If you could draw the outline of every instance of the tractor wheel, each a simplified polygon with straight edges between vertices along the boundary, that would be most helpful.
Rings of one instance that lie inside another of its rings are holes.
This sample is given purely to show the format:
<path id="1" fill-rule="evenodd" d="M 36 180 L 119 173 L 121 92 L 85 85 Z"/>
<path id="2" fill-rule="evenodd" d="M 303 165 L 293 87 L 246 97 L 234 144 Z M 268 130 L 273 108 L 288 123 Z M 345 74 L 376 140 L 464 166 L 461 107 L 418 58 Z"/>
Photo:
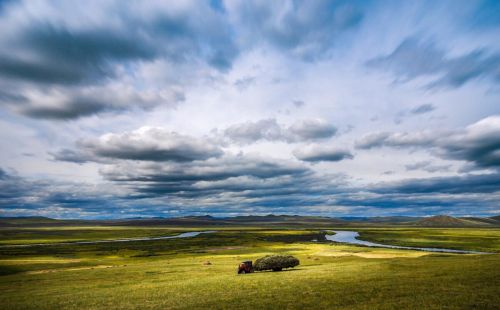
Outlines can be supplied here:
<path id="1" fill-rule="evenodd" d="M 247 271 L 243 270 L 242 269 L 241 274 L 246 274 L 246 272 Z"/>

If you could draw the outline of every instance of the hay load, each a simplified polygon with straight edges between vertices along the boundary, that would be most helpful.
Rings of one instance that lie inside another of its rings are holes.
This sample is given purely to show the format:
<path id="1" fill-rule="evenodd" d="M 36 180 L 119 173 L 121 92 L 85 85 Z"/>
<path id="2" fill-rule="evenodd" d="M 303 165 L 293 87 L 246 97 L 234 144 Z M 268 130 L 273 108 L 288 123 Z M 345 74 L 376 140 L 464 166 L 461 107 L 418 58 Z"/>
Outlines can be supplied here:
<path id="1" fill-rule="evenodd" d="M 254 266 L 254 270 L 257 271 L 271 270 L 274 271 L 280 271 L 283 269 L 292 268 L 299 265 L 300 263 L 298 259 L 290 255 L 268 255 L 264 257 L 257 259 Z"/>

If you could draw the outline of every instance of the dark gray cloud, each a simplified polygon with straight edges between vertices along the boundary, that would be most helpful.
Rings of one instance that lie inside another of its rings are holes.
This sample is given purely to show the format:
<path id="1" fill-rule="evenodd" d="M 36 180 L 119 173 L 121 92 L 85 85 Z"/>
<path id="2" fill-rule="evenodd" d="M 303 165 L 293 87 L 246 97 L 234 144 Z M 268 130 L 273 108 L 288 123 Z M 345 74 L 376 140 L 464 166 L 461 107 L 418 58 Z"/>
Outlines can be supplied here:
<path id="1" fill-rule="evenodd" d="M 184 3 L 173 7 L 155 2 L 147 3 L 133 2 L 125 10 L 119 1 L 103 1 L 70 5 L 62 2 L 40 2 L 34 5 L 28 1 L 18 1 L 6 6 L 0 16 L 0 26 L 4 31 L 0 39 L 0 88 L 9 90 L 0 92 L 0 104 L 18 113 L 35 118 L 68 120 L 111 111 L 121 111 L 136 108 L 145 109 L 160 105 L 172 105 L 184 99 L 182 76 L 199 68 L 212 68 L 221 73 L 230 69 L 239 52 L 230 30 L 229 22 L 220 11 L 215 10 L 207 3 Z M 154 88 L 144 89 L 145 81 L 138 80 L 141 76 L 140 69 L 152 63 L 168 63 L 173 69 L 171 82 L 165 82 L 160 91 Z M 170 92 L 164 99 L 163 92 Z M 183 68 L 192 64 L 194 68 Z"/>
<path id="2" fill-rule="evenodd" d="M 234 142 L 244 144 L 263 140 L 270 141 L 276 141 L 297 142 L 314 140 L 330 138 L 336 134 L 337 128 L 325 120 L 319 119 L 307 119 L 298 121 L 287 127 L 279 124 L 275 119 L 265 119 L 254 122 L 249 122 L 232 125 L 225 129 L 223 133 L 224 137 Z"/>
<path id="3" fill-rule="evenodd" d="M 49 153 L 53 158 L 56 161 L 72 162 L 73 163 L 81 164 L 89 162 L 94 162 L 99 161 L 99 157 L 98 159 L 94 154 L 83 152 L 81 150 L 63 149 L 62 149 L 57 152 L 53 152 Z"/>
<path id="4" fill-rule="evenodd" d="M 5 77 L 31 81 L 44 84 L 59 84 L 94 83 L 98 80 L 114 75 L 113 63 L 124 61 L 153 59 L 155 55 L 155 47 L 152 42 L 148 42 L 136 36 L 135 32 L 117 31 L 107 28 L 75 31 L 62 26 L 55 27 L 48 23 L 34 23 L 26 29 L 20 29 L 15 42 L 3 42 L 11 44 L 10 48 L 16 48 L 20 51 L 28 51 L 34 55 L 26 60 L 21 57 L 14 58 L 13 54 L 0 56 L 0 74 Z"/>
<path id="5" fill-rule="evenodd" d="M 435 214 L 447 209 L 447 212 L 469 214 L 474 211 L 490 212 L 499 201 L 497 195 L 500 179 L 498 174 L 492 174 L 405 180 L 387 183 L 380 183 L 360 188 L 351 187 L 343 175 L 319 175 L 304 167 L 284 161 L 272 161 L 256 158 L 238 157 L 214 159 L 205 162 L 187 163 L 171 165 L 158 164 L 114 166 L 102 171 L 104 177 L 116 183 L 124 184 L 137 193 L 137 199 L 157 199 L 164 197 L 173 204 L 200 206 L 217 206 L 222 213 L 232 210 L 236 200 L 239 208 L 248 207 L 254 210 L 274 210 L 271 212 L 287 212 L 292 208 L 294 213 L 301 212 L 325 214 L 331 212 L 337 213 L 345 208 L 351 213 L 367 214 L 368 211 L 378 214 L 384 210 L 390 214 L 400 212 L 406 214 Z"/>
<path id="6" fill-rule="evenodd" d="M 309 140 L 329 138 L 333 136 L 337 133 L 337 128 L 331 124 L 324 120 L 320 119 L 307 119 L 293 123 L 288 129 L 292 136 L 292 140 L 296 139 L 299 140 Z"/>
<path id="7" fill-rule="evenodd" d="M 17 104 L 21 104 L 27 101 L 28 100 L 25 96 L 18 94 L 14 94 L 4 90 L 0 90 L 0 102 L 8 102 Z"/>
<path id="8" fill-rule="evenodd" d="M 388 183 L 381 183 L 372 187 L 371 190 L 377 193 L 386 194 L 392 193 L 403 194 L 417 194 L 428 193 L 435 194 L 444 193 L 449 194 L 472 193 L 494 193 L 499 192 L 500 186 L 500 174 L 495 173 L 493 174 L 486 174 L 476 175 L 472 174 L 460 176 L 443 177 L 439 177 L 420 179 L 412 179 Z"/>
<path id="9" fill-rule="evenodd" d="M 385 132 L 368 134 L 356 142 L 357 148 L 363 149 L 367 149 L 383 147 L 410 148 L 422 148 L 436 151 L 438 155 L 446 159 L 461 160 L 469 162 L 480 168 L 500 168 L 500 116 L 490 116 L 466 127 L 465 129 L 446 132 L 443 131 L 439 132 L 424 131 L 411 133 L 391 133 Z"/>
<path id="10" fill-rule="evenodd" d="M 310 170 L 301 165 L 275 160 L 248 157 L 248 156 L 227 156 L 223 157 L 189 163 L 164 164 L 158 163 L 125 163 L 110 166 L 100 172 L 108 179 L 115 181 L 164 182 L 179 182 L 180 185 L 184 182 L 211 181 L 224 180 L 233 177 L 238 177 L 245 176 L 266 179 L 286 175 L 301 175 L 306 173 Z"/>
<path id="11" fill-rule="evenodd" d="M 277 123 L 276 119 L 266 119 L 253 122 L 249 122 L 232 125 L 224 130 L 224 136 L 228 138 L 232 141 L 240 143 L 251 143 L 256 141 L 263 140 L 276 141 L 284 139 L 281 126 Z"/>
<path id="12" fill-rule="evenodd" d="M 303 161 L 314 162 L 329 161 L 333 162 L 340 161 L 346 159 L 350 159 L 354 158 L 350 151 L 343 149 L 336 148 L 332 147 L 326 147 L 315 145 L 313 146 L 296 149 L 293 153 L 296 158 Z"/>
<path id="13" fill-rule="evenodd" d="M 38 201 L 34 197 L 42 195 L 40 190 L 48 183 L 44 181 L 28 181 L 16 175 L 6 171 L 0 168 L 0 207 L 5 208 L 15 208 L 21 206 L 29 201 Z"/>
<path id="14" fill-rule="evenodd" d="M 490 116 L 475 123 L 469 126 L 462 132 L 458 132 L 454 135 L 447 137 L 443 137 L 438 140 L 437 145 L 441 149 L 442 155 L 447 158 L 458 160 L 464 160 L 483 168 L 500 168 L 500 116 Z"/>
<path id="15" fill-rule="evenodd" d="M 123 10 L 120 3 L 104 2 L 98 7 L 92 7 L 99 3 L 74 9 L 85 10 L 95 9 L 113 12 L 113 21 L 102 20 L 86 23 L 83 19 L 80 24 L 70 18 L 74 15 L 79 16 L 78 12 L 59 10 L 54 3 L 46 2 L 45 14 L 41 13 L 36 19 L 30 19 L 26 3 L 20 3 L 8 6 L 0 18 L 0 24 L 11 28 L 14 32 L 3 38 L 2 46 L 9 48 L 0 52 L 0 74 L 6 77 L 47 84 L 95 83 L 108 77 L 113 77 L 115 73 L 115 64 L 121 64 L 132 61 L 150 61 L 157 58 L 165 58 L 176 62 L 189 60 L 193 57 L 199 58 L 220 69 L 228 68 L 237 54 L 237 49 L 228 32 L 219 30 L 228 28 L 223 19 L 218 18 L 220 14 L 204 3 L 200 3 L 190 9 L 187 5 L 180 10 L 165 10 L 164 6 L 132 4 L 132 7 L 144 13 L 131 15 L 132 11 Z M 25 16 L 30 22 L 17 25 L 14 16 Z"/>
<path id="16" fill-rule="evenodd" d="M 300 108 L 304 106 L 305 106 L 305 102 L 302 100 L 294 100 L 292 101 L 293 105 L 297 108 Z"/>
<path id="17" fill-rule="evenodd" d="M 435 108 L 432 104 L 423 104 L 421 105 L 416 107 L 410 110 L 410 113 L 413 114 L 423 114 L 431 112 L 436 109 Z"/>
<path id="18" fill-rule="evenodd" d="M 422 170 L 430 173 L 441 172 L 445 172 L 450 170 L 451 166 L 452 165 L 434 165 L 429 161 L 422 161 L 411 164 L 405 165 L 406 170 L 409 171 L 418 170 Z"/>
<path id="19" fill-rule="evenodd" d="M 382 147 L 395 147 L 399 148 L 406 147 L 430 147 L 434 142 L 436 138 L 435 133 L 422 131 L 424 132 L 406 133 L 397 133 L 381 132 L 371 133 L 366 135 L 360 139 L 356 141 L 356 147 L 360 149 L 368 149 Z"/>
<path id="20" fill-rule="evenodd" d="M 40 92 L 31 90 L 27 96 L 0 95 L 0 104 L 4 104 L 19 113 L 34 118 L 60 120 L 67 120 L 107 112 L 118 113 L 136 107 L 146 110 L 161 104 L 165 106 L 173 107 L 178 103 L 185 99 L 184 94 L 175 88 L 167 89 L 160 93 L 142 92 L 133 90 L 123 85 L 108 85 L 104 86 L 83 88 L 67 88 L 53 87 L 48 90 Z"/>
<path id="21" fill-rule="evenodd" d="M 0 214 L 5 215 L 39 215 L 63 217 L 108 217 L 212 215 L 287 213 L 318 215 L 424 215 L 442 213 L 473 215 L 497 214 L 500 201 L 498 188 L 500 124 L 495 116 L 460 129 L 441 130 L 466 118 L 461 113 L 486 116 L 495 112 L 496 88 L 486 90 L 479 82 L 499 83 L 498 45 L 494 39 L 497 24 L 482 28 L 470 26 L 470 17 L 481 4 L 399 4 L 358 0 L 268 1 L 130 1 L 125 5 L 119 0 L 85 1 L 11 1 L 5 5 L 0 2 L 0 126 L 4 166 L 0 170 Z M 411 132 L 390 132 L 389 115 L 396 102 L 415 102 L 413 83 L 409 83 L 403 92 L 378 87 L 377 77 L 364 76 L 358 65 L 361 57 L 376 57 L 365 47 L 374 45 L 381 33 L 396 45 L 368 63 L 371 68 L 394 75 L 398 81 L 424 82 L 428 88 L 448 88 L 445 93 L 425 92 L 420 103 L 395 109 L 393 116 L 407 128 L 417 125 L 426 130 Z M 377 178 L 397 180 L 406 176 L 395 169 L 401 162 L 401 150 L 422 150 L 445 160 L 433 161 L 417 151 L 406 164 L 407 171 L 426 171 L 440 178 L 408 179 L 379 184 Z M 190 134 L 213 127 L 213 121 L 241 120 L 245 113 L 256 120 L 227 127 L 202 138 L 173 132 L 178 124 Z M 388 132 L 374 132 L 356 142 L 361 154 L 352 161 L 354 151 L 333 147 L 332 139 L 340 132 L 339 143 L 350 143 L 357 131 L 375 126 Z M 446 44 L 422 39 L 398 37 L 407 29 L 447 39 Z M 431 117 L 438 108 L 443 116 L 452 110 L 457 113 L 446 119 Z M 292 115 L 302 112 L 304 117 L 326 117 L 295 122 Z M 165 124 L 169 128 L 130 129 L 150 124 Z M 367 115 L 379 115 L 378 123 L 363 123 Z M 53 161 L 47 162 L 42 150 L 50 150 Z M 277 102 L 277 106 L 264 106 L 261 100 Z M 384 147 L 398 150 L 384 149 L 370 154 L 369 149 Z M 249 104 L 236 112 L 238 101 Z M 284 119 L 259 119 L 280 114 Z M 452 12 L 453 18 L 439 19 L 447 12 Z M 346 174 L 331 174 L 333 166 Z M 338 120 L 339 130 L 328 121 Z M 491 7 L 483 11 L 493 17 Z M 448 42 L 458 49 L 447 50 Z M 117 133 L 100 136 L 104 131 Z M 251 104 L 245 94 L 255 99 Z M 79 166 L 54 161 L 73 162 Z M 394 21 L 393 11 L 400 15 Z M 357 127 L 350 132 L 349 124 Z"/>
<path id="22" fill-rule="evenodd" d="M 461 86 L 472 80 L 483 78 L 490 80 L 495 83 L 500 82 L 500 54 L 487 51 L 483 49 L 479 49 L 463 55 L 454 57 L 448 56 L 444 50 L 436 46 L 434 42 L 417 39 L 416 37 L 411 37 L 404 40 L 391 54 L 373 59 L 367 62 L 368 66 L 373 68 L 390 71 L 403 81 L 409 80 L 423 76 L 429 76 L 435 79 L 427 86 L 430 88 L 438 88 L 447 87 L 456 88 Z"/>
<path id="23" fill-rule="evenodd" d="M 37 104 L 31 105 L 28 104 L 21 107 L 22 114 L 35 118 L 46 119 L 72 119 L 91 115 L 110 110 L 118 110 L 107 103 L 99 100 L 93 100 L 89 98 L 72 98 L 71 101 L 67 101 L 60 105 L 47 106 L 35 105 Z"/>
<path id="24" fill-rule="evenodd" d="M 336 42 L 343 34 L 359 25 L 363 18 L 363 13 L 358 1 L 287 1 L 283 2 L 257 1 L 227 1 L 227 10 L 238 19 L 238 23 L 245 26 L 246 35 L 250 38 L 249 42 L 264 41 L 272 46 L 307 60 L 312 60 L 322 56 L 329 51 Z"/>
<path id="25" fill-rule="evenodd" d="M 244 156 L 214 159 L 204 162 L 196 162 L 171 165 L 160 164 L 140 165 L 134 164 L 130 165 L 114 166 L 102 171 L 103 176 L 114 183 L 126 186 L 136 193 L 130 197 L 140 202 L 145 199 L 162 201 L 171 205 L 182 206 L 183 212 L 192 212 L 201 208 L 217 213 L 224 214 L 234 213 L 239 214 L 250 208 L 254 214 L 260 211 L 298 213 L 299 209 L 314 212 L 314 206 L 328 204 L 329 195 L 338 191 L 339 187 L 345 184 L 345 177 L 338 175 L 320 176 L 316 175 L 306 167 L 295 163 L 282 160 L 274 160 Z"/>
<path id="26" fill-rule="evenodd" d="M 208 160 L 211 162 L 178 163 L 172 164 L 131 162 L 106 167 L 101 173 L 113 183 L 104 183 L 97 186 L 81 183 L 63 183 L 52 180 L 38 181 L 10 175 L 4 171 L 0 181 L 0 212 L 5 215 L 39 215 L 65 218 L 92 217 L 109 218 L 139 216 L 177 216 L 208 213 L 226 216 L 244 214 L 250 209 L 256 214 L 281 213 L 327 215 L 375 215 L 388 214 L 425 215 L 443 213 L 462 215 L 474 214 L 490 214 L 499 206 L 498 191 L 500 180 L 499 174 L 469 175 L 442 178 L 413 179 L 387 183 L 382 183 L 356 188 L 350 187 L 344 175 L 318 175 L 303 167 L 289 162 L 243 157 L 234 157 Z M 230 171 L 224 171 L 223 163 Z"/>
<path id="27" fill-rule="evenodd" d="M 0 180 L 0 214 L 7 216 L 30 216 L 35 215 L 56 217 L 59 218 L 75 218 L 84 217 L 88 218 L 97 217 L 112 217 L 120 214 L 124 207 L 126 207 L 125 201 L 121 197 L 122 193 L 114 188 L 109 184 L 102 184 L 99 186 L 92 185 L 80 182 L 63 182 L 52 180 L 38 180 L 26 178 L 16 175 L 6 173 Z"/>
<path id="28" fill-rule="evenodd" d="M 387 70 L 391 71 L 403 79 L 411 79 L 423 75 L 427 75 L 434 74 L 441 70 L 444 62 L 445 54 L 443 50 L 437 48 L 434 42 L 425 41 L 423 42 L 414 37 L 410 37 L 401 42 L 400 44 L 391 54 L 370 60 L 367 64 L 370 67 Z"/>
<path id="29" fill-rule="evenodd" d="M 218 146 L 209 141 L 188 136 L 169 131 L 163 128 L 153 127 L 144 127 L 135 131 L 118 134 L 107 134 L 95 139 L 82 140 L 78 143 L 79 149 L 75 151 L 73 150 L 64 149 L 57 153 L 53 154 L 55 160 L 59 160 L 80 163 L 91 161 L 101 162 L 110 159 L 137 160 L 144 161 L 171 161 L 182 162 L 200 160 L 205 160 L 209 158 L 222 156 L 223 152 Z"/>

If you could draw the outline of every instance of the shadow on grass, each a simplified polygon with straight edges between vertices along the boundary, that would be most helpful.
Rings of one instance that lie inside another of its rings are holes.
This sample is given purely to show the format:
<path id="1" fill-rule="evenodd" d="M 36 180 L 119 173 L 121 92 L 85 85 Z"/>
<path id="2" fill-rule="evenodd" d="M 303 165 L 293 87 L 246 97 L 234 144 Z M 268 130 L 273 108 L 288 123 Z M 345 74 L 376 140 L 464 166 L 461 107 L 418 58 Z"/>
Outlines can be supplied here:
<path id="1" fill-rule="evenodd" d="M 237 274 L 242 276 L 252 274 L 266 274 L 273 273 L 277 274 L 290 272 L 295 271 L 299 271 L 304 269 L 300 268 L 295 268 L 293 269 L 287 269 L 279 271 L 266 270 L 264 271 L 256 271 L 251 273 L 243 274 Z"/>
<path id="2" fill-rule="evenodd" d="M 11 266 L 0 265 L 0 276 L 3 276 L 10 275 L 22 272 L 24 271 L 20 269 L 15 267 Z"/>

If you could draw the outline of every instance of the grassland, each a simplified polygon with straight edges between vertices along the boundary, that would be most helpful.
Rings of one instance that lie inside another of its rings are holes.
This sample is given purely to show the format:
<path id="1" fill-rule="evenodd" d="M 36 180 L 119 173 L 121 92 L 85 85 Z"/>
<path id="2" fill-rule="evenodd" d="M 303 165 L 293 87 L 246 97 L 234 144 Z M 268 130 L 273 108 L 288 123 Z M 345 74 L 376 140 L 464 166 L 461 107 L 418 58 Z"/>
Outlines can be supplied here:
<path id="1" fill-rule="evenodd" d="M 461 250 L 471 250 L 487 252 L 500 252 L 500 229 L 496 228 L 425 228 L 419 228 L 415 229 L 407 228 L 383 228 L 381 229 L 360 229 L 360 237 L 364 240 L 386 244 L 408 246 L 446 248 Z"/>
<path id="2" fill-rule="evenodd" d="M 317 238 L 319 231 L 266 227 L 217 227 L 217 232 L 192 238 L 103 244 L 57 244 L 46 246 L 14 247 L 0 247 L 0 304 L 3 309 L 194 309 L 198 308 L 211 309 L 277 308 L 300 309 L 306 308 L 323 309 L 341 308 L 350 309 L 497 309 L 500 302 L 500 254 L 482 255 L 436 254 L 418 251 L 360 247 L 348 245 L 305 241 Z M 361 228 L 361 235 L 378 242 L 385 241 L 403 245 L 433 246 L 499 252 L 500 229 L 461 229 L 393 228 Z M 53 229 L 45 228 L 4 228 L 0 234 L 3 244 L 16 244 L 108 239 L 176 234 L 180 231 L 198 230 L 197 227 L 142 228 L 124 227 L 68 227 Z M 302 264 L 293 270 L 275 273 L 265 272 L 237 276 L 236 267 L 241 260 L 257 258 L 270 253 L 288 253 L 298 257 Z"/>

